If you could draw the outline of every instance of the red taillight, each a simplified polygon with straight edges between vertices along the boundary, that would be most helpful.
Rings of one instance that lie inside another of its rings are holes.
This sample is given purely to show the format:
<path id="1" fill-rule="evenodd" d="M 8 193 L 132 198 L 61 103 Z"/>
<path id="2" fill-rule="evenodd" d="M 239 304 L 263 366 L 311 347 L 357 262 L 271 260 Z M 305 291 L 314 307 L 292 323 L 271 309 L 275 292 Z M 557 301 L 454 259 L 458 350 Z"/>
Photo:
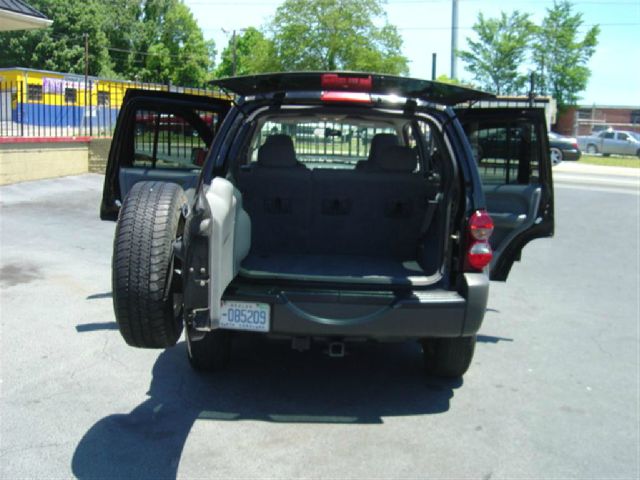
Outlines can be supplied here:
<path id="1" fill-rule="evenodd" d="M 472 214 L 469 220 L 469 233 L 474 240 L 485 241 L 489 239 L 493 231 L 494 227 L 493 221 L 487 212 L 483 210 L 478 210 Z"/>
<path id="2" fill-rule="evenodd" d="M 492 250 L 489 244 L 485 240 L 480 242 L 474 242 L 469 250 L 467 254 L 467 262 L 472 268 L 477 270 L 481 270 L 485 267 L 491 262 L 492 258 Z"/>
<path id="3" fill-rule="evenodd" d="M 328 91 L 323 91 L 321 94 L 321 100 L 325 102 L 340 102 L 363 103 L 372 103 L 370 94 L 361 92 Z"/>
<path id="4" fill-rule="evenodd" d="M 321 77 L 321 88 L 323 89 L 344 90 L 366 92 L 371 91 L 372 85 L 372 78 L 370 75 L 361 77 L 335 74 L 323 74 Z"/>
<path id="5" fill-rule="evenodd" d="M 579 148 L 578 144 L 579 143 L 576 142 L 572 143 L 572 147 L 576 150 L 580 149 Z"/>
<path id="6" fill-rule="evenodd" d="M 491 247 L 488 241 L 493 231 L 494 227 L 493 221 L 487 212 L 483 210 L 478 210 L 471 215 L 468 226 L 469 245 L 469 249 L 467 253 L 466 262 L 468 266 L 475 270 L 482 270 L 491 262 L 493 255 Z"/>

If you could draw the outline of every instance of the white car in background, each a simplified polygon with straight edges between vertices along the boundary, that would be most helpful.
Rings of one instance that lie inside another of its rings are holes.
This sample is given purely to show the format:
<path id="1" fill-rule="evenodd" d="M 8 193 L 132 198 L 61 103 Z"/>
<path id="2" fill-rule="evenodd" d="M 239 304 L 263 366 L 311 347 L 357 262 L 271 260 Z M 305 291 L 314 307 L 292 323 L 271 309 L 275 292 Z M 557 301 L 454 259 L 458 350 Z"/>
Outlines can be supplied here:
<path id="1" fill-rule="evenodd" d="M 637 133 L 629 131 L 619 131 L 610 129 L 599 132 L 595 135 L 585 136 L 580 136 L 577 138 L 580 149 L 590 154 L 600 154 L 607 156 L 612 154 L 637 156 L 640 157 L 640 139 Z"/>

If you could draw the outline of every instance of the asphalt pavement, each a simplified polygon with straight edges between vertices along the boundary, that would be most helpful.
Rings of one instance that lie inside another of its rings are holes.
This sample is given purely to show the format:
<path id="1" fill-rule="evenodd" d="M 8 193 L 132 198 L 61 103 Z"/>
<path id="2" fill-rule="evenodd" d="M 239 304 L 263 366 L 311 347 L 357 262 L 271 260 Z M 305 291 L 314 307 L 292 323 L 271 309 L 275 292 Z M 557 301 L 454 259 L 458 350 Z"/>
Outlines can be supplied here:
<path id="1" fill-rule="evenodd" d="M 110 286 L 110 262 L 114 225 L 97 219 L 102 177 L 95 174 L 0 187 L 0 319 L 1 325 L 0 478 L 196 478 L 303 477 L 362 478 L 639 478 L 639 290 L 640 190 L 629 175 L 558 170 L 556 177 L 556 237 L 529 244 L 505 284 L 494 282 L 473 365 L 461 383 L 431 380 L 422 375 L 420 349 L 414 344 L 363 344 L 352 347 L 344 359 L 328 358 L 318 347 L 302 354 L 291 350 L 288 343 L 242 340 L 235 345 L 230 370 L 216 375 L 197 375 L 188 367 L 184 341 L 165 351 L 132 349 L 124 344 L 114 323 Z"/>

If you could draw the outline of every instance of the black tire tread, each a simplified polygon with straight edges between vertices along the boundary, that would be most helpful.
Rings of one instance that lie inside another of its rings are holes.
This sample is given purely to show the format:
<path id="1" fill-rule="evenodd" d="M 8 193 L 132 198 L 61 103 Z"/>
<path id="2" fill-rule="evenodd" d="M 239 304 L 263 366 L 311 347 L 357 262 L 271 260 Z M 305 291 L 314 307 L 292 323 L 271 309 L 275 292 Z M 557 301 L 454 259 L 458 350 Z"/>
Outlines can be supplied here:
<path id="1" fill-rule="evenodd" d="M 190 341 L 188 349 L 188 357 L 190 364 L 195 370 L 205 372 L 211 372 L 223 370 L 229 364 L 231 347 L 231 332 L 223 330 L 214 330 L 209 332 L 201 339 L 197 341 Z"/>
<path id="2" fill-rule="evenodd" d="M 476 342 L 476 336 L 448 338 L 430 338 L 422 340 L 423 353 L 425 365 L 425 369 L 428 375 L 449 378 L 457 378 L 463 376 L 469 368 L 474 354 Z"/>
<path id="3" fill-rule="evenodd" d="M 112 264 L 112 286 L 114 310 L 121 335 L 129 345 L 144 348 L 165 348 L 176 344 L 182 330 L 182 324 L 174 318 L 172 298 L 164 299 L 173 245 L 180 219 L 180 208 L 186 201 L 182 188 L 176 184 L 165 182 L 145 182 L 136 183 L 127 196 L 120 211 L 115 234 Z"/>

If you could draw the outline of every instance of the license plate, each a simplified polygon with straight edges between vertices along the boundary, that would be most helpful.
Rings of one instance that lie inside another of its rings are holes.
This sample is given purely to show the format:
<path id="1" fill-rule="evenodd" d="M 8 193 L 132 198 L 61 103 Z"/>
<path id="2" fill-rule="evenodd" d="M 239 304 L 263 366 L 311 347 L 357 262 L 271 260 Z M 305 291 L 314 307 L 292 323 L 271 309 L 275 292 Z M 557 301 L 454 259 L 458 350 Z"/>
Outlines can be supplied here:
<path id="1" fill-rule="evenodd" d="M 270 324 L 270 311 L 269 304 L 261 303 L 239 302 L 230 301 L 228 302 L 223 301 L 221 307 L 220 327 L 226 329 L 243 330 L 261 332 L 268 332 Z"/>

